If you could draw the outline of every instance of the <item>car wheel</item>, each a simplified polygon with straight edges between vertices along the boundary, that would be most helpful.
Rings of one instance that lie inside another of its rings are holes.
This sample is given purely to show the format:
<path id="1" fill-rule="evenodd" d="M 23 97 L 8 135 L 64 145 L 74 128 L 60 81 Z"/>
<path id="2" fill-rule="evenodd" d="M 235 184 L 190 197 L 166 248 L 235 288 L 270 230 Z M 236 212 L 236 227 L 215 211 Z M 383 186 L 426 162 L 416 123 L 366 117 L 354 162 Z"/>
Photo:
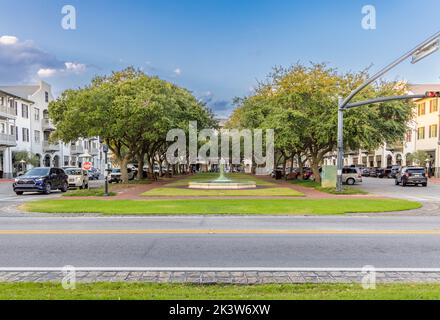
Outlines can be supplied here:
<path id="1" fill-rule="evenodd" d="M 63 193 L 66 193 L 68 190 L 68 184 L 65 182 L 64 182 L 61 188 L 60 187 L 60 191 Z"/>
<path id="2" fill-rule="evenodd" d="M 400 182 L 396 179 L 395 183 L 397 187 L 398 186 L 400 185 Z"/>
<path id="3" fill-rule="evenodd" d="M 421 185 L 424 187 L 427 187 L 428 185 L 429 184 L 425 183 Z"/>
<path id="4" fill-rule="evenodd" d="M 80 190 L 86 189 L 85 188 L 85 183 L 84 180 L 81 186 L 80 185 Z"/>
<path id="5" fill-rule="evenodd" d="M 45 186 L 44 194 L 48 195 L 51 194 L 52 188 L 51 184 L 49 183 L 48 182 Z"/>
<path id="6" fill-rule="evenodd" d="M 24 194 L 24 192 L 20 192 L 18 191 L 17 190 L 16 195 L 20 196 Z"/>
<path id="7" fill-rule="evenodd" d="M 355 185 L 356 181 L 354 180 L 356 179 L 350 178 L 348 179 L 347 180 L 347 184 L 351 186 L 354 185 Z"/>
<path id="8" fill-rule="evenodd" d="M 402 182 L 402 187 L 406 187 L 407 185 L 407 183 L 403 181 Z"/>

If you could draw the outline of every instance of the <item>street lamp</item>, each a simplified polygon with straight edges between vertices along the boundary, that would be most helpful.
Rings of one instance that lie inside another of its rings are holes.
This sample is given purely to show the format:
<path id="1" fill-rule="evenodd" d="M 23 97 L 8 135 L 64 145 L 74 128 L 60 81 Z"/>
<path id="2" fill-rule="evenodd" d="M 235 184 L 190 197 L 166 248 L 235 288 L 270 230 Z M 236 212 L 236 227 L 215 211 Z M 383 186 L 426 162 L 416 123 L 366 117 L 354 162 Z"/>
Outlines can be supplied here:
<path id="1" fill-rule="evenodd" d="M 349 105 L 351 101 L 357 94 L 401 63 L 411 57 L 412 57 L 412 63 L 414 64 L 434 53 L 440 48 L 440 32 L 438 32 L 412 50 L 402 56 L 368 79 L 361 85 L 353 91 L 345 99 L 341 98 L 338 99 L 338 142 L 337 179 L 337 192 L 343 192 L 343 182 L 344 152 L 344 139 L 343 135 L 344 123 L 343 124 L 344 116 L 344 111 L 348 109 L 381 102 L 388 101 L 416 99 L 418 98 L 425 97 L 425 95 L 417 96 L 409 96 L 387 97 L 375 99 Z"/>

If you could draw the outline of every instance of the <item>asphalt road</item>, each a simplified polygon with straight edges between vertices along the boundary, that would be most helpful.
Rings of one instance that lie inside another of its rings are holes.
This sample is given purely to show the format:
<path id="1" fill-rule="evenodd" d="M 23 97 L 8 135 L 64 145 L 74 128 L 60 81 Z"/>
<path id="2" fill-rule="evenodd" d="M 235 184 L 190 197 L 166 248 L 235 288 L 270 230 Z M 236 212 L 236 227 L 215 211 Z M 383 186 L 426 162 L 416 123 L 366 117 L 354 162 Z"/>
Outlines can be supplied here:
<path id="1" fill-rule="evenodd" d="M 426 187 L 420 187 L 410 186 L 404 187 L 395 185 L 395 180 L 393 179 L 363 178 L 364 182 L 356 187 L 364 190 L 370 193 L 375 194 L 397 198 L 399 198 L 416 201 L 427 202 L 440 202 L 440 184 L 431 183 Z"/>
<path id="2" fill-rule="evenodd" d="M 10 216 L 0 214 L 0 268 L 59 268 L 66 265 L 88 268 L 275 268 L 361 268 L 366 265 L 372 265 L 378 268 L 440 268 L 440 215 L 420 216 L 404 216 L 284 217 L 128 217 L 48 217 Z M 367 179 L 362 188 L 374 193 L 422 201 L 430 205 L 439 202 L 440 185 L 431 185 L 427 188 L 404 188 L 394 186 L 392 180 Z M 0 184 L 0 205 L 4 206 L 44 197 L 36 195 L 16 197 L 6 184 Z"/>
<path id="3" fill-rule="evenodd" d="M 402 217 L 398 219 L 390 217 L 182 217 L 119 218 L 22 218 L 2 218 L 0 236 L 0 267 L 18 268 L 29 267 L 52 268 L 68 265 L 86 268 L 201 268 L 361 268 L 366 265 L 372 265 L 378 268 L 440 268 L 440 217 Z"/>

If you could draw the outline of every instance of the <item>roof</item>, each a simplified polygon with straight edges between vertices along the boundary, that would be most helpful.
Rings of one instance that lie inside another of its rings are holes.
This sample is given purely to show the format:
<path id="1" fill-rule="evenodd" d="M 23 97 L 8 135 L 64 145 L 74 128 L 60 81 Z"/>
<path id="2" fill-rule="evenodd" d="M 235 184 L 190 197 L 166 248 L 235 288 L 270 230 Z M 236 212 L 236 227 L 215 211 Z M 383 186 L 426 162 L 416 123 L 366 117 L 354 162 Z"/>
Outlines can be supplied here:
<path id="1" fill-rule="evenodd" d="M 15 94 L 15 93 L 8 91 L 4 90 L 1 88 L 0 87 L 0 92 L 4 94 L 12 97 L 18 99 L 22 100 L 31 104 L 34 104 L 34 102 L 30 100 L 29 99 Z"/>
<path id="2" fill-rule="evenodd" d="M 409 85 L 411 93 L 412 93 L 415 95 L 422 95 L 429 91 L 440 91 L 440 84 L 412 84 L 414 85 Z"/>
<path id="3" fill-rule="evenodd" d="M 27 99 L 40 89 L 40 85 L 24 85 L 22 86 L 0 86 L 0 89 L 23 99 Z"/>

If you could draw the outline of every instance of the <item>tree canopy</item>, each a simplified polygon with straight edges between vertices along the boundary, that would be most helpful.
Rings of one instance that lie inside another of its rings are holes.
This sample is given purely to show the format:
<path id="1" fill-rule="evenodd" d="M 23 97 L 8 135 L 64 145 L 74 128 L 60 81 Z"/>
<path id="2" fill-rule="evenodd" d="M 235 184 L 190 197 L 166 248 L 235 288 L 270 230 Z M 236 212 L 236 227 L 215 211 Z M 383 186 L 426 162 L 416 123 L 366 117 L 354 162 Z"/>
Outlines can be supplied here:
<path id="1" fill-rule="evenodd" d="M 133 68 L 128 68 L 118 72 L 114 72 L 109 76 L 96 77 L 88 86 L 74 90 L 66 90 L 59 99 L 49 105 L 50 116 L 56 127 L 53 138 L 68 142 L 83 138 L 96 136 L 101 138 L 109 147 L 120 166 L 123 180 L 127 180 L 127 164 L 131 159 L 137 158 L 141 175 L 145 158 L 149 161 L 151 170 L 157 157 L 164 153 L 168 144 L 166 140 L 167 132 L 172 129 L 182 129 L 187 131 L 189 121 L 197 121 L 200 127 L 212 126 L 214 122 L 212 113 L 187 90 L 155 77 L 151 77 L 140 71 Z"/>
<path id="2" fill-rule="evenodd" d="M 319 166 L 327 154 L 335 150 L 337 145 L 337 124 L 338 96 L 345 97 L 368 77 L 367 71 L 342 73 L 324 64 L 313 64 L 306 66 L 299 63 L 288 68 L 275 68 L 264 83 L 260 83 L 253 95 L 237 100 L 238 106 L 231 117 L 230 124 L 244 128 L 271 128 L 275 130 L 275 143 L 276 151 L 282 154 L 286 160 L 298 155 L 300 160 L 304 157 L 310 161 L 315 177 L 319 180 Z M 404 101 L 397 101 L 378 104 L 345 111 L 345 127 L 344 131 L 345 147 L 352 150 L 361 149 L 373 150 L 386 142 L 391 143 L 400 142 L 408 129 L 408 124 L 412 116 L 412 104 Z M 362 91 L 355 100 L 364 100 L 382 96 L 401 95 L 407 93 L 407 86 L 399 82 L 380 81 Z"/>

